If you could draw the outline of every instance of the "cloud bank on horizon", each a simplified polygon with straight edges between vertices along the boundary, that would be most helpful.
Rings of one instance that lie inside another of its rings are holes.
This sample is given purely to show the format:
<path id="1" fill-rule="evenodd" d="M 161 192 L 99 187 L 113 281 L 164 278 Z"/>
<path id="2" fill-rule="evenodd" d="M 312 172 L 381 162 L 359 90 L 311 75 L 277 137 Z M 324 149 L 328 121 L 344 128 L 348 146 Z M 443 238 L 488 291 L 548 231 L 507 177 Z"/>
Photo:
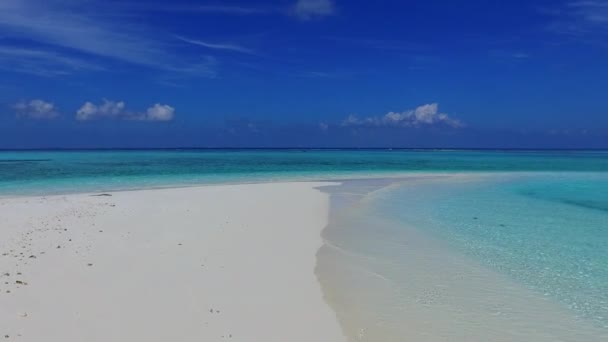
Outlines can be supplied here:
<path id="1" fill-rule="evenodd" d="M 98 105 L 86 101 L 76 113 L 76 120 L 81 121 L 87 121 L 101 119 L 113 119 L 139 121 L 170 121 L 174 119 L 175 109 L 168 105 L 163 105 L 158 103 L 150 107 L 144 112 L 136 112 L 128 111 L 124 101 L 113 101 L 104 99 L 102 104 Z"/>
<path id="2" fill-rule="evenodd" d="M 436 125 L 443 125 L 455 128 L 461 128 L 465 126 L 460 120 L 452 118 L 447 114 L 439 112 L 437 103 L 428 104 L 422 105 L 414 109 L 401 112 L 390 112 L 382 116 L 373 116 L 364 118 L 360 118 L 355 115 L 350 115 L 343 121 L 341 125 L 346 127 L 351 126 L 377 126 L 400 127 L 416 127 Z"/>
<path id="3" fill-rule="evenodd" d="M 54 104 L 52 103 L 37 99 L 29 101 L 20 101 L 13 105 L 14 110 L 15 110 L 17 117 L 23 118 L 38 119 L 53 119 L 59 116 Z"/>
<path id="4" fill-rule="evenodd" d="M 352 114 L 334 126 L 349 127 L 393 127 L 416 128 L 434 126 L 442 126 L 454 128 L 462 128 L 466 125 L 459 120 L 439 111 L 439 105 L 435 103 L 420 105 L 414 109 L 401 112 L 390 112 L 382 116 L 373 116 L 362 118 Z M 173 120 L 175 116 L 175 108 L 169 105 L 157 103 L 150 107 L 144 112 L 135 112 L 127 110 L 125 102 L 103 99 L 101 104 L 95 104 L 89 101 L 85 102 L 76 112 L 75 121 L 89 121 L 103 119 L 112 119 L 138 121 L 155 121 L 160 122 Z M 53 103 L 38 99 L 27 101 L 20 101 L 13 106 L 18 117 L 33 119 L 53 119 L 60 116 Z M 331 125 L 326 122 L 321 122 L 318 127 L 325 132 Z"/>
<path id="5" fill-rule="evenodd" d="M 124 101 L 115 101 L 103 99 L 102 103 L 97 105 L 89 101 L 85 102 L 76 112 L 75 121 L 87 121 L 103 119 L 111 119 L 137 121 L 161 122 L 172 121 L 175 116 L 175 108 L 169 105 L 157 103 L 148 108 L 145 112 L 134 112 L 126 109 L 126 105 Z M 44 120 L 58 119 L 61 115 L 53 103 L 38 99 L 27 101 L 20 101 L 12 106 L 16 114 L 16 117 L 21 119 Z"/>

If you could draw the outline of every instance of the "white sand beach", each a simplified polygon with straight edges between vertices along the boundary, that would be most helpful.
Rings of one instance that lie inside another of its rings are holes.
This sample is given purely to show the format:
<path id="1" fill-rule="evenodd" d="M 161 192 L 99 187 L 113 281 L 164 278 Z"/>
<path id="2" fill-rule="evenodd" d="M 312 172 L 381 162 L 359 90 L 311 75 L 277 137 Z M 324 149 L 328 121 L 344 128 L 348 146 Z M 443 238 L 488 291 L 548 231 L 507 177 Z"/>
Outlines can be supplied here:
<path id="1" fill-rule="evenodd" d="M 116 192 L 101 196 L 82 194 L 60 196 L 8 198 L 0 199 L 0 337 L 6 341 L 115 341 L 340 341 L 344 339 L 334 313 L 324 301 L 319 284 L 314 274 L 315 255 L 322 242 L 320 233 L 327 223 L 329 197 L 314 188 L 323 183 L 273 183 Z"/>

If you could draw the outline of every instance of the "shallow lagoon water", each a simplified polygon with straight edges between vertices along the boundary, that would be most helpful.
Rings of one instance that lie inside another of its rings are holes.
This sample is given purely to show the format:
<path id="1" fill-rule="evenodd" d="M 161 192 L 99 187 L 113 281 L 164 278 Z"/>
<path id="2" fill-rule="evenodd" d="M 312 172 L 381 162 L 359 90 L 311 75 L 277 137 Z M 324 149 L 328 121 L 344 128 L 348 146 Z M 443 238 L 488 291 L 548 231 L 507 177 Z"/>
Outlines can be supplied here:
<path id="1" fill-rule="evenodd" d="M 350 180 L 340 186 L 324 188 L 332 195 L 332 215 L 324 236 L 327 244 L 320 250 L 317 271 L 328 300 L 334 307 L 349 337 L 356 341 L 488 341 L 599 341 L 608 338 L 608 244 L 608 213 L 604 208 L 608 203 L 608 175 L 601 173 L 543 173 L 531 174 L 503 173 L 494 175 L 464 174 L 453 176 L 413 176 L 402 179 Z"/>

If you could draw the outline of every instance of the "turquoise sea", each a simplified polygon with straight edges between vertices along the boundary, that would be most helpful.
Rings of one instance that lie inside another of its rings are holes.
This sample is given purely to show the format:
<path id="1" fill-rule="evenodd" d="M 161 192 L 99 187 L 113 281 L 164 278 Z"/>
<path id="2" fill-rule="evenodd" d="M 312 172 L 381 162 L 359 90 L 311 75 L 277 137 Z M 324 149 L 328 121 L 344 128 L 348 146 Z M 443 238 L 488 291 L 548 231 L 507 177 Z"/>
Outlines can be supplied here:
<path id="1" fill-rule="evenodd" d="M 608 151 L 512 151 L 432 150 L 311 150 L 300 149 L 278 150 L 186 150 L 113 150 L 91 151 L 0 151 L 0 195 L 58 193 L 125 189 L 211 183 L 265 181 L 280 179 L 317 179 L 380 176 L 414 172 L 490 172 L 553 171 L 608 172 Z"/>
<path id="2" fill-rule="evenodd" d="M 317 273 L 328 302 L 335 310 L 347 336 L 356 341 L 608 341 L 608 151 L 486 151 L 464 150 L 293 150 L 171 150 L 111 151 L 0 151 L 0 196 L 39 195 L 217 183 L 259 182 L 278 180 L 340 180 L 342 185 L 322 187 L 332 198 L 330 223 L 323 233 L 326 243 L 318 255 Z"/>

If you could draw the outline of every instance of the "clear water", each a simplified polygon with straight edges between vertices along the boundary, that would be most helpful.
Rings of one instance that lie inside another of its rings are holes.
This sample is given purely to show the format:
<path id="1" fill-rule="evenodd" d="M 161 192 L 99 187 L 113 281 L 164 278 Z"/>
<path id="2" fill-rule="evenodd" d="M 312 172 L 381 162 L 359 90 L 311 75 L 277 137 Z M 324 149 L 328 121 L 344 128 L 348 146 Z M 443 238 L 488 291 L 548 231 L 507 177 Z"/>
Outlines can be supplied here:
<path id="1" fill-rule="evenodd" d="M 330 224 L 324 232 L 326 244 L 319 252 L 317 272 L 328 301 L 334 308 L 347 335 L 354 341 L 608 341 L 608 151 L 454 151 L 370 150 L 164 150 L 160 151 L 0 151 L 0 196 L 67 193 L 215 183 L 258 182 L 274 180 L 347 179 L 342 185 L 324 188 L 333 195 Z"/>
<path id="2" fill-rule="evenodd" d="M 477 259 L 481 260 L 493 268 L 527 284 L 544 295 L 553 296 L 583 316 L 597 321 L 601 325 L 608 327 L 608 175 L 586 175 L 582 176 L 562 175 L 545 175 L 534 177 L 519 177 L 512 179 L 482 182 L 474 185 L 444 186 L 433 195 L 412 201 L 403 199 L 411 196 L 406 186 L 390 195 L 390 200 L 380 205 L 387 210 L 396 212 L 400 220 L 447 238 L 455 245 Z M 397 197 L 418 215 L 408 215 L 395 207 Z M 432 217 L 432 221 L 423 223 L 420 218 Z"/>
<path id="3" fill-rule="evenodd" d="M 539 173 L 504 173 L 493 175 L 462 175 L 454 177 L 412 177 L 402 180 L 353 181 L 325 190 L 333 194 L 334 204 L 330 225 L 324 232 L 328 244 L 320 253 L 319 274 L 330 302 L 335 306 L 353 340 L 401 341 L 405 335 L 414 340 L 431 341 L 517 341 L 522 339 L 540 341 L 599 341 L 608 338 L 608 173 L 543 172 Z M 433 320 L 445 319 L 445 325 L 425 327 L 423 321 L 411 327 L 405 323 L 425 316 L 425 309 Z M 468 334 L 457 335 L 475 326 Z M 412 317 L 412 311 L 420 313 L 418 317 Z"/>

